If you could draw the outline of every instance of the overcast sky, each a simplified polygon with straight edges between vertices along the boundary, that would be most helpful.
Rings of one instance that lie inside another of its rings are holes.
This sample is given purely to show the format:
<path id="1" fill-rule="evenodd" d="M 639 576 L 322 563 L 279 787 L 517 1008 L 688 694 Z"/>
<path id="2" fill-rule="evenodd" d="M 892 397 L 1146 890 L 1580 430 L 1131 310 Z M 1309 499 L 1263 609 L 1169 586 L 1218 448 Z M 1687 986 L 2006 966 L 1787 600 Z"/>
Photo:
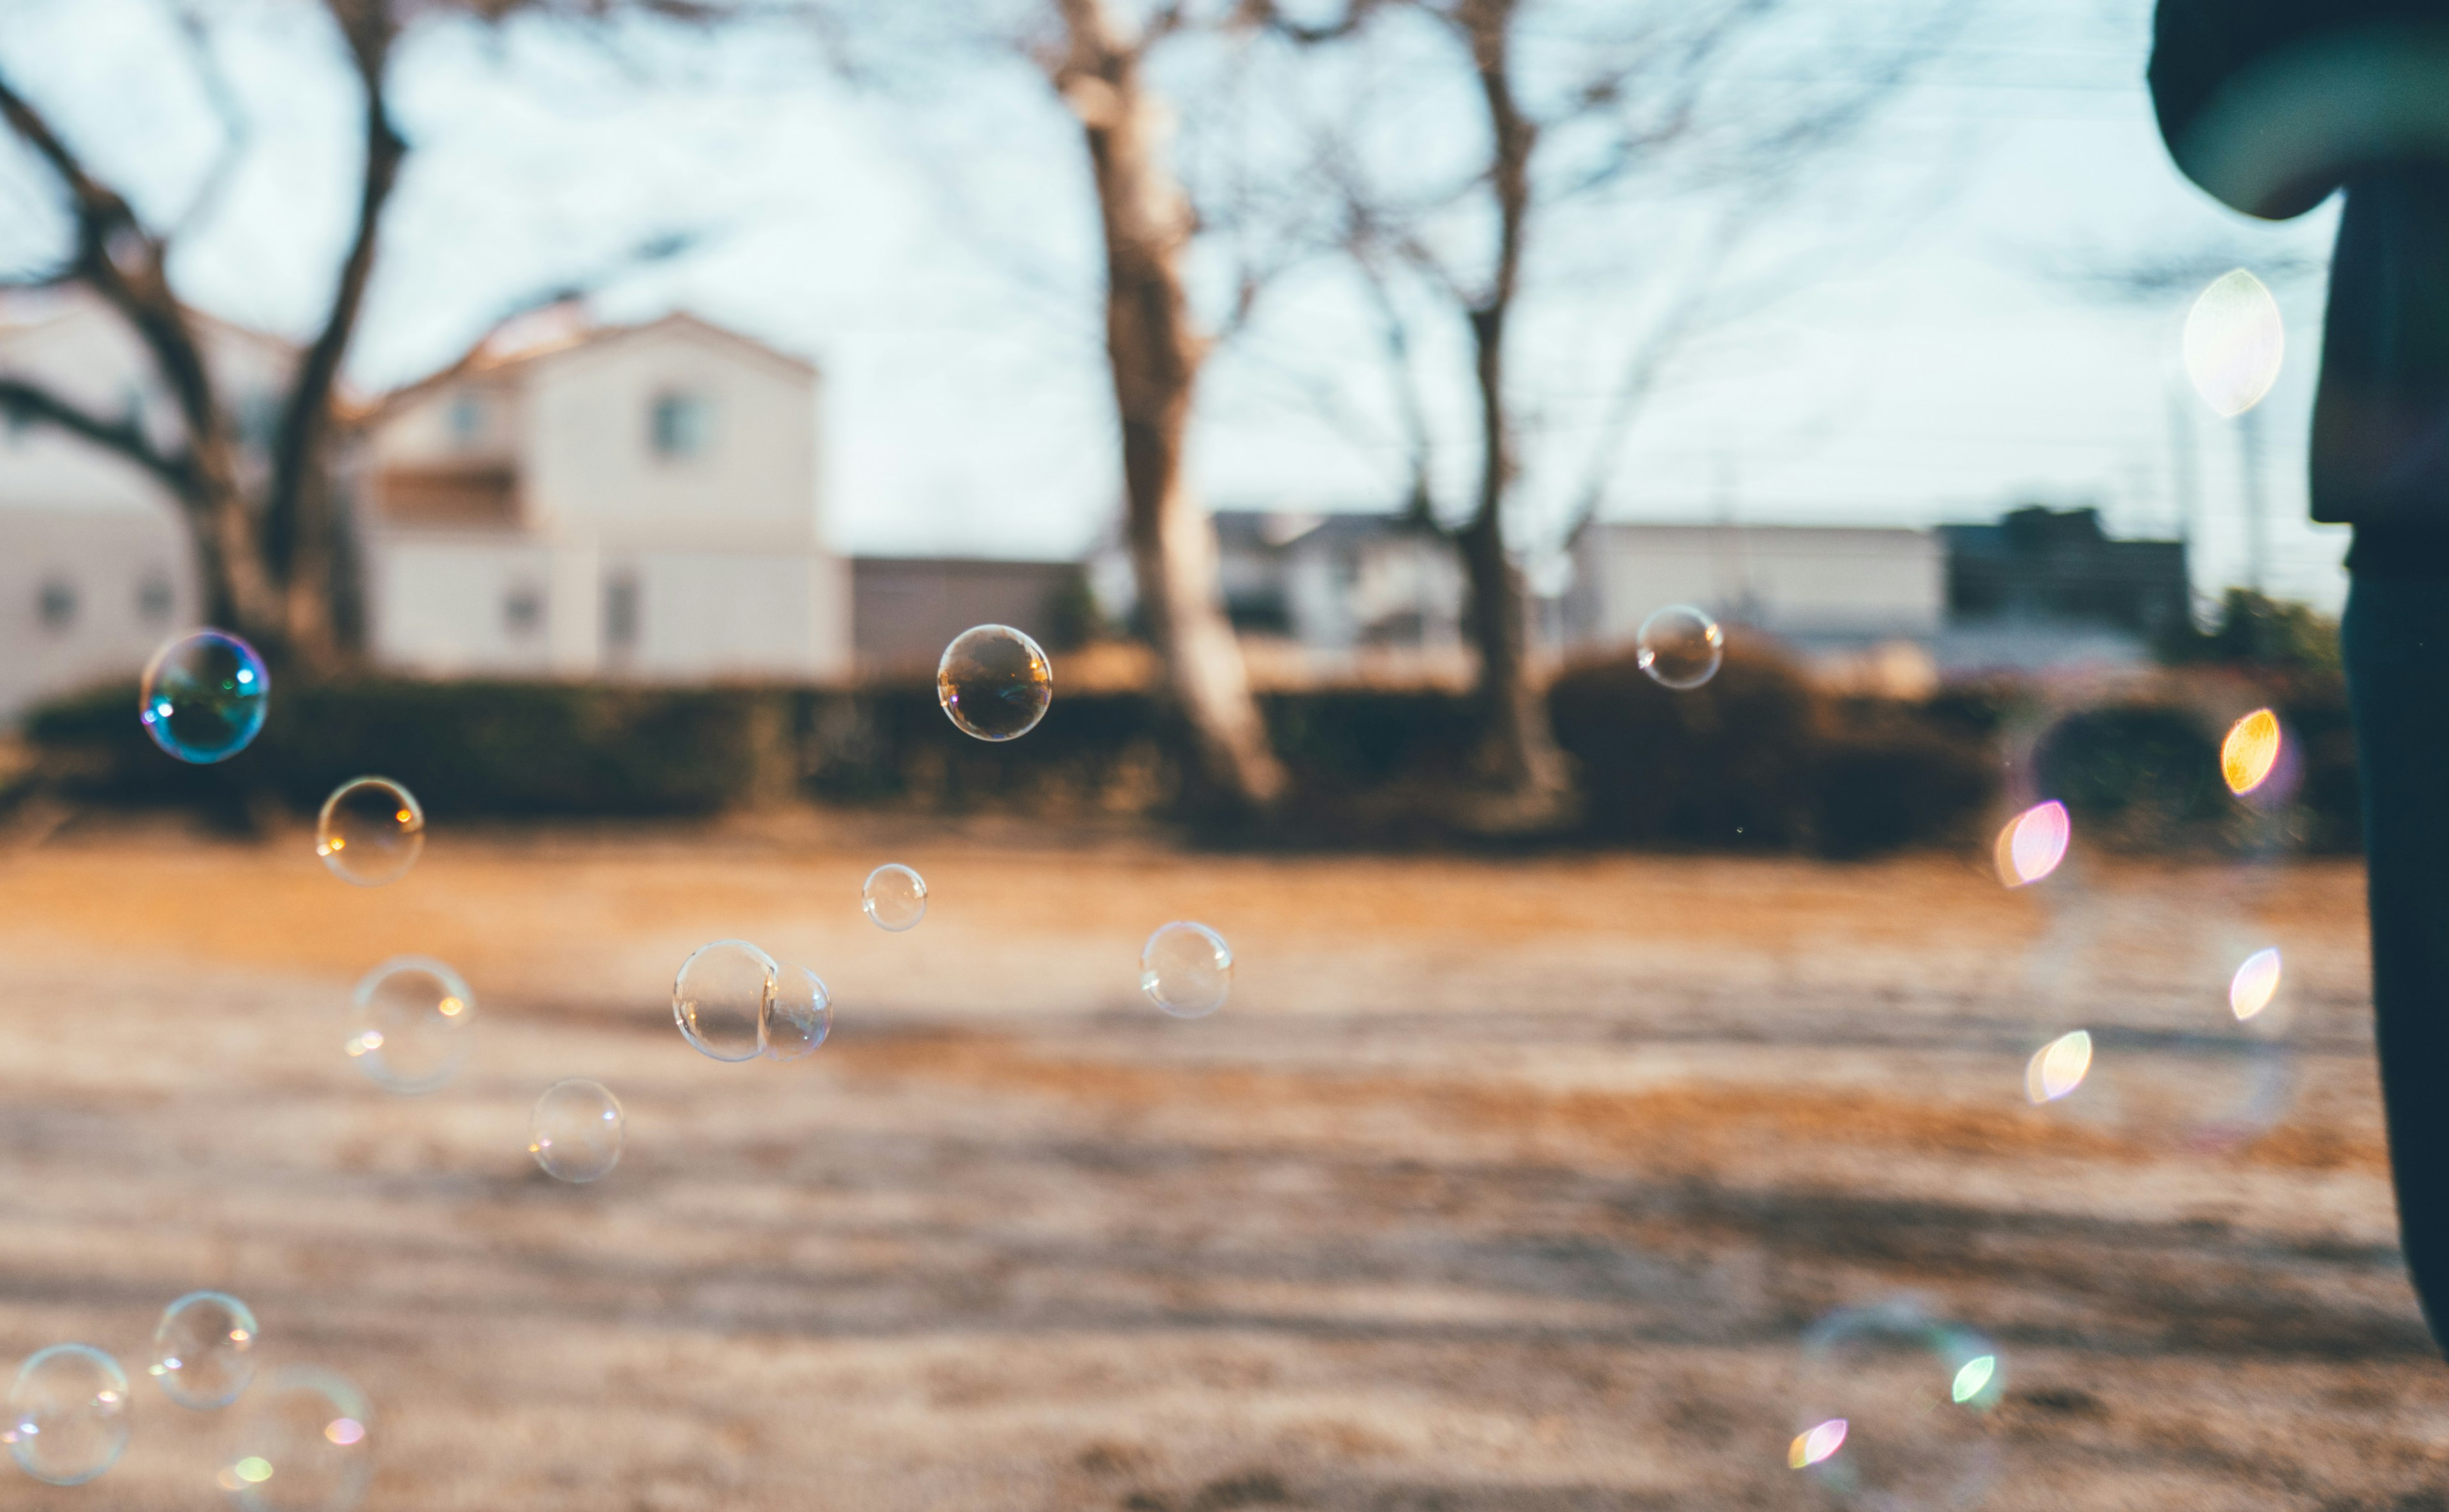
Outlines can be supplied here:
<path id="1" fill-rule="evenodd" d="M 394 383 L 448 359 L 510 298 L 598 269 L 656 229 L 701 232 L 698 251 L 610 284 L 599 301 L 611 319 L 685 307 L 818 361 L 827 373 L 828 510 L 854 550 L 1075 553 L 1113 517 L 1117 472 L 1101 355 L 1095 222 L 1077 131 L 1020 58 L 987 43 L 945 46 L 879 85 L 846 85 L 806 46 L 638 35 L 608 50 L 538 29 L 423 29 L 403 56 L 397 107 L 414 145 L 353 373 L 365 385 Z M 2172 446 L 2188 431 L 2202 469 L 2196 580 L 2207 590 L 2244 577 L 2238 432 L 2183 389 L 2177 341 L 2189 297 L 2113 301 L 2067 270 L 2230 246 L 2248 268 L 2324 255 L 2334 209 L 2276 228 L 2227 214 L 2179 179 L 2157 143 L 2141 82 L 2149 18 L 2144 0 L 1981 9 L 1863 138 L 1815 169 L 1742 244 L 1746 265 L 1783 270 L 1780 295 L 1688 344 L 1637 420 L 1607 487 L 1609 518 L 1920 524 L 1986 518 L 2018 499 L 2100 503 L 2119 531 L 2173 534 Z M 216 213 L 191 229 L 174 272 L 191 300 L 237 319 L 295 333 L 312 321 L 338 251 L 353 184 L 354 99 L 312 9 L 293 0 L 228 0 L 213 7 L 219 56 L 252 124 L 247 165 Z M 1212 504 L 1306 509 L 1382 507 L 1399 494 L 1402 454 L 1367 313 L 1341 269 L 1315 258 L 1280 278 L 1209 370 L 1194 441 L 1195 471 Z M 0 65 L 157 218 L 177 213 L 212 162 L 218 129 L 155 0 L 0 0 Z M 1526 419 L 1528 531 L 1556 518 L 1586 466 L 1598 406 L 1644 327 L 1681 289 L 1671 251 L 1701 213 L 1635 206 L 1571 227 L 1546 247 L 1549 289 L 1512 351 Z M 2287 318 L 2288 362 L 2265 407 L 2275 591 L 2336 605 L 2344 532 L 2305 525 L 2303 459 L 2322 297 L 2319 275 L 2273 280 Z M 0 267 L 27 265 L 55 231 L 40 174 L 0 159 Z M 1460 412 L 1460 330 L 1424 326 L 1434 411 Z M 1178 80 L 1202 112 L 1186 132 L 1186 155 L 1219 133 L 1214 59 L 1186 54 Z M 1818 0 L 1820 24 L 1892 13 L 1872 0 Z M 1445 475 L 1468 469 L 1469 432 L 1454 425 Z M 1245 88 L 1232 108 L 1272 120 L 1278 103 Z M 1202 249 L 1205 285 L 1226 278 L 1224 249 Z"/>

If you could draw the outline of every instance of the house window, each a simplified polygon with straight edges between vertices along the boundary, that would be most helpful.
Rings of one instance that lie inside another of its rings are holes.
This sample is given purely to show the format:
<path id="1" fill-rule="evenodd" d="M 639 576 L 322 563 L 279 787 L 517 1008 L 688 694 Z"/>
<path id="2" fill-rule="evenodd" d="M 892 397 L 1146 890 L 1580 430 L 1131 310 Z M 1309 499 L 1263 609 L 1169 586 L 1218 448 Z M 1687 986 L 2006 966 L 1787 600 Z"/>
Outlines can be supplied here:
<path id="1" fill-rule="evenodd" d="M 454 449 L 461 450 L 472 450 L 482 438 L 486 428 L 486 406 L 477 394 L 463 392 L 453 397 L 446 411 L 446 423 L 451 442 Z"/>
<path id="2" fill-rule="evenodd" d="M 666 459 L 684 459 L 698 456 L 707 449 L 710 426 L 710 405 L 703 395 L 685 392 L 666 392 L 656 396 L 651 409 L 650 438 L 654 454 Z"/>
<path id="3" fill-rule="evenodd" d="M 511 588 L 504 600 L 504 622 L 507 631 L 514 638 L 524 638 L 533 635 L 541 626 L 544 615 L 544 604 L 541 593 L 530 585 L 519 585 Z"/>
<path id="4" fill-rule="evenodd" d="M 144 579 L 138 587 L 137 607 L 141 619 L 148 625 L 160 626 L 168 622 L 173 607 L 173 587 L 166 575 L 157 573 Z"/>
<path id="5" fill-rule="evenodd" d="M 641 627 L 641 603 L 640 585 L 635 576 L 624 574 L 610 579 L 606 583 L 604 611 L 604 633 L 607 646 L 615 651 L 632 651 L 639 642 Z"/>
<path id="6" fill-rule="evenodd" d="M 41 584 L 38 593 L 37 606 L 40 622 L 45 628 L 55 633 L 65 631 L 73 624 L 77 608 L 77 596 L 74 584 L 64 578 L 46 579 Z"/>

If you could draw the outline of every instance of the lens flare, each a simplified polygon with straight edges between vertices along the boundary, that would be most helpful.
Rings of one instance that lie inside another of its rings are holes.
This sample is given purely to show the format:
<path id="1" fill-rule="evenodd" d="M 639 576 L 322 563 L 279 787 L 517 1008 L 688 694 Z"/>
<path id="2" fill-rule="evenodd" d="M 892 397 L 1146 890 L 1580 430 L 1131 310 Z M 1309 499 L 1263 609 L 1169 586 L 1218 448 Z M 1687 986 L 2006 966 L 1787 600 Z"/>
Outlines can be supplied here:
<path id="1" fill-rule="evenodd" d="M 2035 1104 L 2057 1101 L 2078 1089 L 2088 1073 L 2092 1056 L 2092 1043 L 2087 1030 L 2075 1030 L 2056 1038 L 2029 1060 L 2025 1081 L 2028 1100 Z"/>
<path id="2" fill-rule="evenodd" d="M 2064 804 L 2053 799 L 2021 812 L 2001 830 L 1995 846 L 1994 860 L 2002 883 L 2011 888 L 2026 886 L 2049 876 L 2063 861 L 2071 837 L 2071 821 Z"/>
<path id="3" fill-rule="evenodd" d="M 2229 1007 L 2239 1022 L 2250 1021 L 2266 1009 L 2275 997 L 2282 979 L 2282 952 L 2275 947 L 2256 951 L 2241 964 L 2231 980 L 2228 994 Z"/>
<path id="4" fill-rule="evenodd" d="M 1975 1401 L 1988 1386 L 1996 1373 L 1996 1363 L 1995 1355 L 1984 1354 L 1966 1362 L 1956 1374 L 1951 1388 L 1951 1401 L 1960 1405 Z"/>
<path id="5" fill-rule="evenodd" d="M 1789 1468 L 1800 1469 L 1826 1461 L 1842 1447 L 1847 1431 L 1847 1422 L 1841 1418 L 1824 1422 L 1797 1436 L 1790 1446 L 1788 1461 Z"/>
<path id="6" fill-rule="evenodd" d="M 2254 710 L 2235 722 L 2224 739 L 2221 752 L 2222 775 L 2231 794 L 2242 796 L 2256 791 L 2269 778 L 2281 756 L 2284 737 L 2278 718 L 2270 709 Z"/>
<path id="7" fill-rule="evenodd" d="M 2202 398 L 2223 416 L 2234 417 L 2255 407 L 2274 386 L 2284 359 L 2285 325 L 2278 305 L 2266 287 L 2253 275 L 2241 267 L 2217 278 L 2197 297 L 2186 322 L 2183 339 L 2185 363 L 2189 377 Z"/>

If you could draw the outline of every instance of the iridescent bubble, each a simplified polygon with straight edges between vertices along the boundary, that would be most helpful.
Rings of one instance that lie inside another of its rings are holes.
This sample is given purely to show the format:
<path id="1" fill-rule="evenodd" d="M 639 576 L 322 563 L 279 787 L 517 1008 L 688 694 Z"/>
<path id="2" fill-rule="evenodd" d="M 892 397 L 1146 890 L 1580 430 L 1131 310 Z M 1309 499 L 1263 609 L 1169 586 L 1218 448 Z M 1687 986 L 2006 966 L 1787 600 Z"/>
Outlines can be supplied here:
<path id="1" fill-rule="evenodd" d="M 1143 948 L 1141 981 L 1142 990 L 1153 1004 L 1171 1016 L 1187 1019 L 1205 1016 L 1223 1005 L 1230 990 L 1233 964 L 1231 949 L 1220 933 L 1200 923 L 1175 922 L 1164 925 L 1151 934 Z"/>
<path id="2" fill-rule="evenodd" d="M 2220 757 L 2223 779 L 2231 793 L 2242 797 L 2264 786 L 2280 761 L 2284 741 L 2281 724 L 2273 711 L 2264 708 L 2246 715 L 2232 725 L 2223 741 Z"/>
<path id="3" fill-rule="evenodd" d="M 341 784 L 325 800 L 318 820 L 317 853 L 334 874 L 357 886 L 382 886 L 403 876 L 418 858 L 424 842 L 425 818 L 420 804 L 403 785 L 383 776 L 359 776 Z"/>
<path id="4" fill-rule="evenodd" d="M 827 1039 L 832 1022 L 832 1007 L 827 987 L 815 972 L 805 967 L 787 965 L 779 967 L 777 986 L 767 1012 L 763 1041 L 763 1054 L 778 1062 L 796 1060 L 810 1054 Z"/>
<path id="5" fill-rule="evenodd" d="M 609 1090 L 592 1080 L 571 1078 L 556 1082 L 540 1097 L 532 1111 L 530 1151 L 543 1170 L 555 1178 L 573 1183 L 588 1183 L 607 1176 L 618 1162 L 623 1149 L 626 1120 L 620 1102 Z"/>
<path id="6" fill-rule="evenodd" d="M 2261 949 L 2248 956 L 2239 967 L 2231 979 L 2228 991 L 2230 1012 L 2240 1022 L 2255 1019 L 2268 1007 L 2277 994 L 2282 979 L 2282 952 L 2275 947 Z"/>
<path id="7" fill-rule="evenodd" d="M 1709 681 L 1723 661 L 1725 638 L 1721 626 L 1706 613 L 1692 606 L 1677 604 L 1656 610 L 1644 621 L 1637 633 L 1636 663 L 1658 683 L 1674 690 L 1689 690 Z"/>
<path id="8" fill-rule="evenodd" d="M 2033 1055 L 2026 1068 L 2026 1095 L 2034 1104 L 2054 1101 L 2074 1092 L 2082 1083 L 2090 1068 L 2092 1056 L 2092 1041 L 2088 1031 L 2077 1029 L 2059 1036 Z"/>
<path id="9" fill-rule="evenodd" d="M 898 864 L 886 864 L 876 869 L 867 878 L 862 888 L 862 908 L 867 916 L 880 928 L 897 933 L 914 928 L 923 918 L 927 906 L 927 889 L 924 880 L 914 869 Z"/>
<path id="10" fill-rule="evenodd" d="M 0 1433 L 20 1467 L 35 1479 L 56 1485 L 79 1485 L 101 1476 L 118 1461 L 129 1438 L 130 1388 L 123 1369 L 109 1354 L 83 1344 L 62 1344 L 43 1349 L 24 1361 L 9 1394 L 7 1417 Z"/>
<path id="11" fill-rule="evenodd" d="M 276 1373 L 264 1388 L 253 1393 L 233 1447 L 216 1480 L 248 1512 L 347 1512 L 363 1498 L 371 1471 L 371 1409 L 352 1382 L 332 1371 L 310 1368 L 287 1368 Z"/>
<path id="12" fill-rule="evenodd" d="M 396 1093 L 424 1093 L 442 1086 L 456 1073 L 471 1052 L 476 1003 L 466 984 L 448 965 L 425 956 L 400 956 L 385 962 L 367 974 L 357 986 L 344 1049 L 371 1080 Z"/>
<path id="13" fill-rule="evenodd" d="M 2235 417 L 2260 402 L 2274 385 L 2284 359 L 2285 325 L 2279 307 L 2265 284 L 2241 267 L 2218 278 L 2198 296 L 2186 321 L 2183 339 L 2185 363 L 2189 377 L 2203 399 L 2223 416 Z"/>
<path id="14" fill-rule="evenodd" d="M 1968 1329 L 1933 1320 L 1913 1303 L 1898 1302 L 1833 1313 L 1805 1333 L 1796 1435 L 1786 1451 L 1789 1468 L 1807 1473 L 1842 1505 L 1881 1510 L 1969 1507 L 1998 1473 L 1999 1444 L 1990 1412 L 2004 1394 L 2003 1356 L 1989 1341 Z"/>
<path id="15" fill-rule="evenodd" d="M 957 728 L 975 737 L 995 742 L 1014 738 L 1033 729 L 1046 714 L 1051 699 L 1051 664 L 1036 642 L 1025 633 L 1005 625 L 988 624 L 966 630 L 949 644 L 938 665 L 937 681 L 939 703 Z"/>
<path id="16" fill-rule="evenodd" d="M 758 1057 L 762 1047 L 762 1028 L 779 987 L 779 969 L 772 957 L 750 942 L 725 939 L 700 947 L 684 964 L 676 977 L 673 997 L 674 1019 L 685 1040 L 700 1052 L 719 1061 L 741 1062 Z"/>
<path id="17" fill-rule="evenodd" d="M 140 692 L 140 721 L 160 749 L 181 760 L 202 765 L 222 761 L 242 751 L 260 733 L 268 708 L 269 674 L 255 648 L 237 636 L 207 628 L 174 640 L 158 649 L 144 672 Z"/>
<path id="18" fill-rule="evenodd" d="M 2021 887 L 2044 879 L 2056 870 L 2065 857 L 2073 830 L 2065 804 L 2053 799 L 2034 806 L 2014 816 L 2001 830 L 1994 846 L 1994 864 L 2002 882 L 2010 888 Z"/>
<path id="19" fill-rule="evenodd" d="M 260 1331 L 255 1316 L 242 1301 L 223 1293 L 202 1290 L 181 1297 L 167 1307 L 157 1328 L 150 1373 L 175 1404 L 196 1410 L 215 1410 L 231 1405 L 246 1388 L 254 1375 L 253 1350 Z"/>

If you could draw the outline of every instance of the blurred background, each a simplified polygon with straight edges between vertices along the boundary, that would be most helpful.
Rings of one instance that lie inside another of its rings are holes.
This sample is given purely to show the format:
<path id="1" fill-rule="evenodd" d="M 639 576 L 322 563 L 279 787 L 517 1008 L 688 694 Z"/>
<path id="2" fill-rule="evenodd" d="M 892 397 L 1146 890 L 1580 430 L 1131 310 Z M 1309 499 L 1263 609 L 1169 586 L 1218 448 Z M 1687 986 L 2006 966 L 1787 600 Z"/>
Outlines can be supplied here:
<path id="1" fill-rule="evenodd" d="M 1 1356 L 81 1338 L 140 1364 L 160 1305 L 207 1284 L 247 1298 L 274 1357 L 345 1370 L 374 1402 L 372 1505 L 1367 1507 L 2427 1505 L 2449 1494 L 2449 1399 L 2400 1270 L 2370 1064 L 2355 771 L 2336 647 L 2345 529 L 2305 523 L 2304 449 L 2333 208 L 2273 226 L 2222 211 L 2169 165 L 2145 91 L 2146 2 L 1179 0 L 0 0 L 0 960 Z M 670 973 L 701 943 L 785 945 L 835 987 L 835 1037 L 798 1065 L 703 1062 L 666 1025 Z M 409 1100 L 369 1087 L 339 1048 L 350 984 L 400 951 L 448 959 L 483 1005 L 483 1048 L 450 1088 Z M 263 735 L 225 763 L 172 761 L 132 718 L 146 659 L 202 623 L 247 637 L 274 679 Z M 1983 1338 L 1977 1420 L 1845 1480 L 1805 1442 L 1911 1399 L 1913 1344 L 1831 1354 L 1860 1315 L 1921 1317 Z M 1017 741 L 973 741 L 937 709 L 936 659 L 976 623 L 1017 626 L 1051 655 L 1051 712 Z M 314 859 L 317 806 L 361 774 L 405 783 L 432 821 L 430 853 L 403 882 L 353 891 Z M 578 1073 L 621 1093 L 631 1142 L 613 1178 L 564 1189 L 527 1159 L 529 1102 Z M 147 1396 L 113 1494 L 133 1508 L 213 1498 L 217 1423 Z M 1176 917 L 1221 930 L 1239 972 L 1224 1011 L 1176 1024 L 1138 996 L 1140 940 Z M 1678 604 L 1723 627 L 1724 664 L 1686 688 L 1644 661 L 1644 623 Z M 861 918 L 859 879 L 887 860 L 925 873 L 931 911 L 907 937 Z M 2249 782 L 2234 758 L 2256 710 L 2277 721 Z"/>

